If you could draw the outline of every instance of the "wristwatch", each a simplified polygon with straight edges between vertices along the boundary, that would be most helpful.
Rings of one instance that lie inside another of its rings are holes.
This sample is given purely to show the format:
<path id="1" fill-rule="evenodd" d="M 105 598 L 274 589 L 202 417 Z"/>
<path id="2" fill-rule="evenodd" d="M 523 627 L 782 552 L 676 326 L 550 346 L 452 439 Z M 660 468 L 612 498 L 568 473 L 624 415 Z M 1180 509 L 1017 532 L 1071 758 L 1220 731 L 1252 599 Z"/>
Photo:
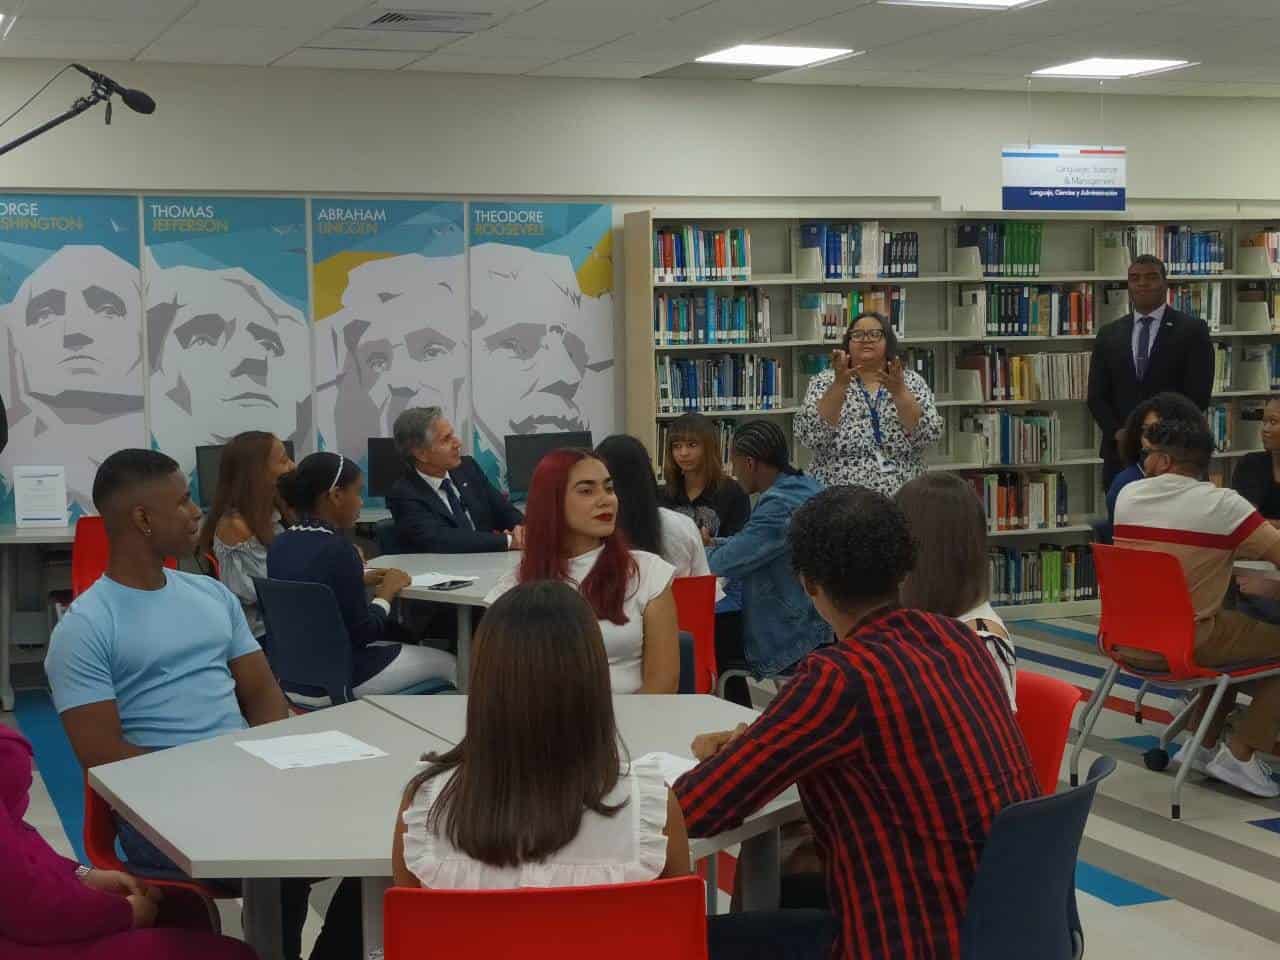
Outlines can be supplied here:
<path id="1" fill-rule="evenodd" d="M 75 877 L 83 881 L 94 868 L 84 865 L 78 865 L 75 871 Z"/>

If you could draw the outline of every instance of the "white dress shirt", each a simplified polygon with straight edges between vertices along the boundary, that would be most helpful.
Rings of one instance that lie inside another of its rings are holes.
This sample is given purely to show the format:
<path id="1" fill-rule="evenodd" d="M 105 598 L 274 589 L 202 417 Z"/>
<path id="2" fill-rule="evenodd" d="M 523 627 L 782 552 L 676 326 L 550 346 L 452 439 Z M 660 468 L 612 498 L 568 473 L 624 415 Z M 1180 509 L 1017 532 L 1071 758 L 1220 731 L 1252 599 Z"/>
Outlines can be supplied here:
<path id="1" fill-rule="evenodd" d="M 1131 356 L 1136 360 L 1138 353 L 1139 339 L 1142 327 L 1139 321 L 1144 317 L 1149 316 L 1154 321 L 1149 325 L 1148 364 L 1155 347 L 1156 339 L 1162 324 L 1166 309 L 1166 304 L 1162 304 L 1148 314 L 1141 314 L 1134 310 L 1134 325 L 1131 342 Z"/>
<path id="2" fill-rule="evenodd" d="M 452 516 L 452 507 L 447 494 L 443 489 L 443 482 L 448 478 L 448 474 L 442 477 L 435 477 L 416 470 L 417 474 L 430 485 Z M 470 526 L 475 530 L 475 523 L 461 497 L 461 493 L 456 484 L 453 484 Z M 512 540 L 511 534 L 506 534 L 508 550 L 511 546 Z"/>

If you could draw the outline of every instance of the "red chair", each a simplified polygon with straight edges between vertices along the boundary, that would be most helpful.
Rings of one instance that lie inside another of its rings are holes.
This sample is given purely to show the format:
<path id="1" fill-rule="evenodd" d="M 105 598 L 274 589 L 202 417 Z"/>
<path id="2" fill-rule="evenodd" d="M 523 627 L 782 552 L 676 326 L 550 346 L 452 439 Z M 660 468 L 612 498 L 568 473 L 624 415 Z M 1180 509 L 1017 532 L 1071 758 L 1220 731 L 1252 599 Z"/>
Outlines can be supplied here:
<path id="1" fill-rule="evenodd" d="M 1042 793 L 1047 796 L 1055 792 L 1076 704 L 1083 698 L 1082 692 L 1071 684 L 1056 678 L 1019 669 L 1016 678 L 1017 721 L 1030 752 Z"/>
<path id="2" fill-rule="evenodd" d="M 1196 619 L 1181 565 L 1174 556 L 1162 552 L 1093 544 L 1101 610 L 1098 639 L 1100 651 L 1113 661 L 1090 697 L 1070 759 L 1070 782 L 1074 787 L 1078 782 L 1079 757 L 1121 670 L 1168 688 L 1191 691 L 1213 687 L 1213 695 L 1191 740 L 1188 756 L 1195 756 L 1229 686 L 1280 673 L 1280 660 L 1247 664 L 1231 668 L 1201 666 L 1194 661 Z M 1168 746 L 1188 724 L 1195 711 L 1196 698 L 1192 698 L 1160 735 L 1159 745 L 1143 755 L 1149 769 L 1163 771 L 1169 763 Z M 1139 668 L 1119 658 L 1119 648 L 1154 653 L 1166 659 L 1167 669 Z M 1193 764 L 1183 762 L 1175 778 L 1171 798 L 1171 819 L 1180 819 L 1182 785 Z"/>
<path id="3" fill-rule="evenodd" d="M 694 656 L 695 668 L 694 687 L 696 693 L 705 694 L 714 692 L 717 670 L 715 643 L 715 610 L 716 576 L 704 576 L 675 578 L 672 583 L 673 595 L 677 609 L 678 628 L 694 636 Z"/>
<path id="4" fill-rule="evenodd" d="M 72 586 L 71 595 L 73 599 L 89 588 L 106 570 L 109 554 L 109 546 L 104 523 L 100 516 L 84 515 L 77 520 L 72 550 Z M 177 569 L 177 559 L 171 557 L 164 560 L 165 566 L 173 569 Z"/>
<path id="5" fill-rule="evenodd" d="M 494 960 L 596 960 L 606 954 L 613 960 L 702 960 L 708 956 L 703 884 L 697 876 L 608 886 L 467 891 L 391 888 L 384 899 L 384 960 L 418 960 L 425 956 L 469 955 Z"/>
<path id="6" fill-rule="evenodd" d="M 160 888 L 163 892 L 162 909 L 166 925 L 217 933 L 221 932 L 220 916 L 213 900 L 217 898 L 233 898 L 239 895 L 233 891 L 215 888 L 193 880 L 160 879 L 139 875 L 148 885 Z M 99 869 L 132 873 L 115 852 L 116 824 L 108 804 L 91 789 L 86 778 L 85 791 L 84 831 L 83 837 L 86 856 L 92 866 Z"/>

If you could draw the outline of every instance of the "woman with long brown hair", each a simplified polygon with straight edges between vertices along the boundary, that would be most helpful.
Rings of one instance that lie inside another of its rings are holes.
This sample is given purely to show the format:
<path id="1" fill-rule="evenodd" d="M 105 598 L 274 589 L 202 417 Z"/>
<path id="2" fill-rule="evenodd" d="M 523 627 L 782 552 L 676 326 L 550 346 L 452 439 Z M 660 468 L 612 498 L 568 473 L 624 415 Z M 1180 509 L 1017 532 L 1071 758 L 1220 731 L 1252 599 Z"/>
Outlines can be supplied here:
<path id="1" fill-rule="evenodd" d="M 666 435 L 663 463 L 663 485 L 660 491 L 662 505 L 690 517 L 700 529 L 705 544 L 712 539 L 733 536 L 745 526 L 751 510 L 750 499 L 739 483 L 724 472 L 723 452 L 718 429 L 711 420 L 700 414 L 685 414 L 671 423 Z"/>
<path id="2" fill-rule="evenodd" d="M 579 593 L 564 583 L 542 580 L 521 584 L 499 598 L 487 612 L 475 636 L 464 739 L 450 751 L 425 756 L 426 769 L 408 784 L 397 817 L 392 856 L 396 886 L 471 889 L 613 884 L 689 874 L 690 862 L 683 818 L 656 762 L 624 760 L 614 718 L 608 659 L 595 613 Z"/>
<path id="3" fill-rule="evenodd" d="M 295 468 L 282 441 L 269 432 L 247 431 L 236 436 L 224 446 L 220 458 L 218 483 L 212 506 L 204 521 L 197 547 L 200 557 L 212 553 L 218 564 L 219 579 L 239 598 L 254 637 L 261 638 L 265 633 L 252 578 L 267 576 L 267 550 L 277 533 L 282 530 L 281 521 L 286 509 L 280 499 L 277 489 L 278 478 Z"/>
<path id="4" fill-rule="evenodd" d="M 1012 709 L 1016 712 L 1016 655 L 1009 631 L 990 603 L 990 568 L 987 553 L 987 523 L 984 509 L 972 486 L 956 474 L 935 472 L 926 473 L 904 485 L 893 498 L 907 519 L 917 549 L 915 566 L 902 582 L 899 592 L 901 606 L 955 618 L 969 625 L 984 642 L 995 661 L 1007 691 Z"/>
<path id="5" fill-rule="evenodd" d="M 658 555 L 632 548 L 617 524 L 619 504 L 607 464 L 587 450 L 559 449 L 546 454 L 533 472 L 527 501 L 524 551 L 518 569 L 500 579 L 485 599 L 489 604 L 518 584 L 539 580 L 559 580 L 577 588 L 597 616 L 608 657 L 613 693 L 677 693 L 679 681 L 679 645 L 675 606 L 671 586 L 676 569 Z"/>

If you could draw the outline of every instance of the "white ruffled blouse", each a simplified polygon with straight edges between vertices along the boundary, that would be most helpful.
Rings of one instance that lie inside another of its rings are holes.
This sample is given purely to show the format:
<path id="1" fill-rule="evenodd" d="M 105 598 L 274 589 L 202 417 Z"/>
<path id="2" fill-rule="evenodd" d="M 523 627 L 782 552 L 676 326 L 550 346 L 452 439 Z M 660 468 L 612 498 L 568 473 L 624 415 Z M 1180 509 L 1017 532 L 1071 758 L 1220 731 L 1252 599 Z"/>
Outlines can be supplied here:
<path id="1" fill-rule="evenodd" d="M 501 889 L 613 884 L 652 880 L 661 875 L 666 863 L 667 838 L 663 834 L 667 814 L 668 790 L 658 765 L 651 760 L 633 761 L 604 802 L 611 806 L 628 801 L 612 818 L 585 810 L 579 830 L 573 840 L 541 862 L 529 862 L 513 867 L 497 867 L 476 861 L 427 828 L 428 815 L 439 791 L 453 774 L 442 774 L 423 783 L 402 815 L 405 825 L 403 845 L 405 864 L 426 889 Z"/>

